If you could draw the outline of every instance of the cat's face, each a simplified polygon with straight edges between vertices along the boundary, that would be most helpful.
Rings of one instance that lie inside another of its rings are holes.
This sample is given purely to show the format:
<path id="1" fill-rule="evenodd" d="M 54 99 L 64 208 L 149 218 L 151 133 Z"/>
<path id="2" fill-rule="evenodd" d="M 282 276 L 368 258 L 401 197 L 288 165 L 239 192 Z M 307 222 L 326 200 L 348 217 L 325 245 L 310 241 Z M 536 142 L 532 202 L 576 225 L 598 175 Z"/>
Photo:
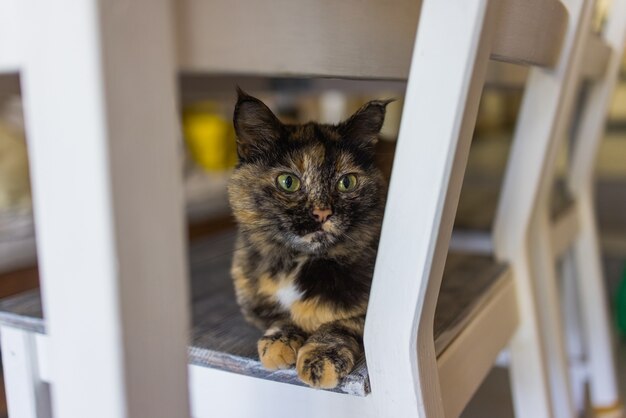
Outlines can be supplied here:
<path id="1" fill-rule="evenodd" d="M 299 253 L 310 254 L 322 254 L 342 245 L 357 249 L 375 238 L 383 212 L 384 188 L 382 176 L 374 164 L 374 145 L 383 121 L 386 102 L 370 102 L 346 121 L 336 126 L 311 123 L 300 125 L 283 125 L 262 102 L 240 91 L 234 117 L 240 162 L 229 185 L 230 203 L 242 231 L 258 244 L 280 245 Z"/>

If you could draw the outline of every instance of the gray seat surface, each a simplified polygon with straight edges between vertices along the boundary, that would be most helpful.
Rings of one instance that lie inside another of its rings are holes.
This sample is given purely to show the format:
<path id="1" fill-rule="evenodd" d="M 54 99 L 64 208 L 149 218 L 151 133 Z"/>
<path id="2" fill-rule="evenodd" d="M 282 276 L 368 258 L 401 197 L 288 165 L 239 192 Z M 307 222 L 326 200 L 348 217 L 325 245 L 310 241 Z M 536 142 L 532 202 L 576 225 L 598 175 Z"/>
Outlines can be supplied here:
<path id="1" fill-rule="evenodd" d="M 244 320 L 236 303 L 229 271 L 234 242 L 234 233 L 229 231 L 207 239 L 198 240 L 190 245 L 190 265 L 193 325 L 189 350 L 189 360 L 191 364 L 282 382 L 301 385 L 294 370 L 268 371 L 263 368 L 258 359 L 255 343 L 262 333 Z M 441 353 L 455 337 L 472 315 L 474 308 L 480 303 L 481 299 L 496 282 L 506 267 L 485 256 L 449 254 L 435 316 L 434 335 L 437 354 Z M 39 291 L 31 291 L 0 301 L 0 323 L 45 334 L 45 323 L 43 318 Z M 352 372 L 335 391 L 364 397 L 370 391 L 366 364 L 362 359 Z"/>

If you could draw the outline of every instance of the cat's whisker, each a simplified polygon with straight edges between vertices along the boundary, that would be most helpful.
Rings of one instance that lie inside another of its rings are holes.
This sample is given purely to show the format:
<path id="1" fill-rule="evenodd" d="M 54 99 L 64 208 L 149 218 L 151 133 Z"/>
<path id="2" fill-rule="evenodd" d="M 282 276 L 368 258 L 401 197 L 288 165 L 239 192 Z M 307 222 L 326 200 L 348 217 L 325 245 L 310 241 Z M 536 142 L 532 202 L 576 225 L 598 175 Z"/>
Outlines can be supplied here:
<path id="1" fill-rule="evenodd" d="M 355 240 L 355 239 L 351 237 L 346 233 L 345 232 L 340 236 L 344 237 L 358 245 L 359 243 L 359 242 Z"/>

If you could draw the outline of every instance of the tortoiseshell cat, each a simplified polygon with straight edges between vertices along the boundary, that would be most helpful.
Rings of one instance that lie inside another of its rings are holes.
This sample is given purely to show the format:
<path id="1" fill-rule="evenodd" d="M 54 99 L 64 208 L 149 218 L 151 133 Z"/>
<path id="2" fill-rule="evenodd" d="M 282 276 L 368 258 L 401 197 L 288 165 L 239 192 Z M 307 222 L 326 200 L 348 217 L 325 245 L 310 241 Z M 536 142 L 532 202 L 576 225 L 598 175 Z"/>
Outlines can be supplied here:
<path id="1" fill-rule="evenodd" d="M 266 332 L 258 342 L 259 359 L 268 370 L 295 367 L 301 380 L 313 387 L 334 388 L 352 369 L 362 353 L 362 336 L 386 193 L 383 177 L 374 164 L 374 154 L 377 137 L 383 123 L 387 101 L 370 101 L 346 121 L 336 125 L 309 123 L 298 125 L 283 124 L 261 101 L 239 90 L 234 115 L 239 161 L 229 186 L 229 199 L 240 228 L 231 272 L 238 301 L 247 320 Z"/>

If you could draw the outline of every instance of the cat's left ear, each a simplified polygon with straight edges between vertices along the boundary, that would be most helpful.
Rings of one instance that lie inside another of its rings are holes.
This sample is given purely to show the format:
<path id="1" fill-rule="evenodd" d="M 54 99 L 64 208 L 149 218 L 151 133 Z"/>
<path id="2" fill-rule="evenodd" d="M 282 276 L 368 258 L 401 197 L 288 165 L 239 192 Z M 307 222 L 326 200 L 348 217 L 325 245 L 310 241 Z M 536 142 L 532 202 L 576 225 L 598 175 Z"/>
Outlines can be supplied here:
<path id="1" fill-rule="evenodd" d="M 383 125 L 386 111 L 386 106 L 395 100 L 374 100 L 367 103 L 354 113 L 349 119 L 339 124 L 337 128 L 344 138 L 351 141 L 356 141 L 362 145 L 373 145 L 377 142 L 380 131 Z"/>

